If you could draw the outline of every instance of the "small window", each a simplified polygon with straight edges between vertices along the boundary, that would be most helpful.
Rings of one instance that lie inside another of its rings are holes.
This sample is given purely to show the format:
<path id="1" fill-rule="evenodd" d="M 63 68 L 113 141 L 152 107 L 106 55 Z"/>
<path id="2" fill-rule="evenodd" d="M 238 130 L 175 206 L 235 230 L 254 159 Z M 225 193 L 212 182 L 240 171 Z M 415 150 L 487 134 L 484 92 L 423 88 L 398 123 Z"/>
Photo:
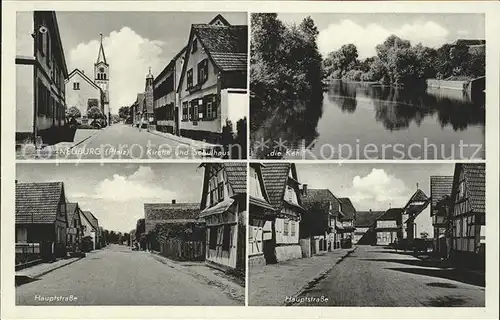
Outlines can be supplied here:
<path id="1" fill-rule="evenodd" d="M 295 236 L 296 232 L 296 223 L 295 221 L 291 221 L 291 228 L 290 232 L 291 230 L 290 234 L 291 236 Z"/>
<path id="2" fill-rule="evenodd" d="M 289 232 L 289 220 L 285 219 L 284 222 L 284 224 L 283 235 L 288 236 Z"/>
<path id="3" fill-rule="evenodd" d="M 191 69 L 187 71 L 187 87 L 189 90 L 192 86 L 193 88 L 193 69 Z"/>
<path id="4" fill-rule="evenodd" d="M 223 182 L 219 182 L 218 185 L 217 189 L 218 195 L 218 200 L 221 201 L 224 199 L 224 184 Z"/>
<path id="5" fill-rule="evenodd" d="M 73 85 L 73 90 L 80 90 L 80 83 L 78 82 L 74 82 Z"/>
<path id="6" fill-rule="evenodd" d="M 223 226 L 223 237 L 222 250 L 225 251 L 229 251 L 230 247 L 231 239 L 231 226 L 226 224 L 226 225 Z"/>
<path id="7" fill-rule="evenodd" d="M 197 49 L 198 44 L 197 39 L 195 39 L 193 40 L 192 53 L 194 53 L 198 50 Z"/>

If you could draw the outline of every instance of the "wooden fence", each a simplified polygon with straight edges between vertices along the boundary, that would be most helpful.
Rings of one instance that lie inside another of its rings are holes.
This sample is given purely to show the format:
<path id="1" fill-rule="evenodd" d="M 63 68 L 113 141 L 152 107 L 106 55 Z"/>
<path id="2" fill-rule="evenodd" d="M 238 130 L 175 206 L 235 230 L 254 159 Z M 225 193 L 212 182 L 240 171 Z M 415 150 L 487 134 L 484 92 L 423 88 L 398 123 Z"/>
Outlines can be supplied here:
<path id="1" fill-rule="evenodd" d="M 205 243 L 202 241 L 185 241 L 177 239 L 167 239 L 161 246 L 161 255 L 174 260 L 185 261 L 201 261 L 205 260 Z"/>

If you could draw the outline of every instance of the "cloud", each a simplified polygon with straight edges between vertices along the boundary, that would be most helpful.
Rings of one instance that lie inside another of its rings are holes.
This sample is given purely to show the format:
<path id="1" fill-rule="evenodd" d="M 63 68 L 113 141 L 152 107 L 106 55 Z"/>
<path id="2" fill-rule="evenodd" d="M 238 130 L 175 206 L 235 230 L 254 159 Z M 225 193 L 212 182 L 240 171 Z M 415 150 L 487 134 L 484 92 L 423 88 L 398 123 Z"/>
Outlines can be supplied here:
<path id="1" fill-rule="evenodd" d="M 134 173 L 129 176 L 124 176 L 117 174 L 113 175 L 112 179 L 106 179 L 100 182 L 96 187 L 93 197 L 112 201 L 128 201 L 136 199 L 156 199 L 160 200 L 171 199 L 175 199 L 176 193 L 165 189 L 158 185 L 152 182 L 155 176 L 153 170 L 149 167 L 140 166 Z"/>
<path id="2" fill-rule="evenodd" d="M 145 83 L 145 78 L 148 72 L 148 68 L 151 67 L 153 72 L 162 69 L 164 62 L 161 57 L 165 43 L 161 41 L 144 38 L 129 27 L 123 27 L 118 31 L 113 31 L 108 35 L 103 37 L 103 42 L 106 59 L 110 67 L 110 83 L 109 87 L 110 95 L 110 105 L 112 113 L 117 113 L 119 108 L 125 105 L 129 105 L 134 102 L 138 93 L 144 91 Z M 94 64 L 97 58 L 99 46 L 99 40 L 95 39 L 87 43 L 81 43 L 69 51 L 68 63 L 69 69 L 79 68 L 92 78 L 93 76 Z"/>
<path id="3" fill-rule="evenodd" d="M 154 182 L 157 175 L 149 166 L 140 166 L 137 170 L 128 175 L 115 174 L 109 179 L 105 179 L 97 183 L 93 192 L 88 193 L 82 192 L 73 193 L 68 195 L 71 200 L 78 202 L 82 210 L 90 210 L 98 219 L 101 226 L 106 229 L 118 231 L 127 232 L 135 227 L 135 222 L 140 218 L 144 218 L 144 203 L 151 202 L 169 202 L 173 199 L 177 199 L 177 193 L 165 188 Z"/>
<path id="4" fill-rule="evenodd" d="M 399 206 L 403 206 L 409 198 L 408 194 L 411 193 L 402 180 L 394 176 L 389 174 L 382 169 L 378 169 L 374 168 L 370 173 L 364 176 L 355 176 L 352 181 L 352 185 L 346 192 L 354 203 L 357 208 L 380 210 L 385 210 L 389 208 L 389 204 L 390 202 L 392 207 Z"/>
<path id="5" fill-rule="evenodd" d="M 376 55 L 375 46 L 383 42 L 389 35 L 393 34 L 410 41 L 414 45 L 420 42 L 425 46 L 436 47 L 446 43 L 449 32 L 439 24 L 431 21 L 417 21 L 405 24 L 398 28 L 386 28 L 378 24 L 374 23 L 363 26 L 356 23 L 351 20 L 346 19 L 335 24 L 331 24 L 325 29 L 321 30 L 318 39 L 318 45 L 321 53 L 325 55 L 331 52 L 339 49 L 342 45 L 351 43 L 356 45 L 360 58 L 364 58 Z"/>

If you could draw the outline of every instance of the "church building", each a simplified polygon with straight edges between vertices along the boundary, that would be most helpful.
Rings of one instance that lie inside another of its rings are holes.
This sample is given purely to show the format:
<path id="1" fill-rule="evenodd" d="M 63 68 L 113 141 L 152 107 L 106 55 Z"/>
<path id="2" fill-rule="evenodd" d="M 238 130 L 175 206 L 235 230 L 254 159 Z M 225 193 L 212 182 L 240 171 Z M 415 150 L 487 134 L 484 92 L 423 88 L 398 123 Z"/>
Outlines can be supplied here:
<path id="1" fill-rule="evenodd" d="M 88 124 L 88 112 L 93 106 L 97 106 L 110 124 L 109 93 L 109 64 L 107 63 L 102 41 L 102 33 L 101 35 L 100 46 L 96 63 L 94 63 L 94 71 L 93 80 L 81 69 L 75 69 L 71 72 L 66 80 L 66 102 L 68 110 L 75 107 L 79 110 L 80 116 L 75 119 L 80 123 Z"/>

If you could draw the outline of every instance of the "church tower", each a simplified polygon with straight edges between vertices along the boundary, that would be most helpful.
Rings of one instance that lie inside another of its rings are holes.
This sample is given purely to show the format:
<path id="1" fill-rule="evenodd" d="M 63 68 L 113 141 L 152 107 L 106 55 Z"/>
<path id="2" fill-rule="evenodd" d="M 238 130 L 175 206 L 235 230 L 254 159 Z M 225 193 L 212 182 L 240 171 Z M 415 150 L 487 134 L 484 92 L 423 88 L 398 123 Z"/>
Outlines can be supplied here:
<path id="1" fill-rule="evenodd" d="M 100 46 L 96 63 L 94 65 L 94 81 L 102 90 L 104 94 L 104 104 L 102 108 L 103 113 L 108 120 L 108 124 L 110 124 L 109 94 L 109 66 L 106 60 L 106 57 L 104 52 L 103 43 L 102 32 L 100 35 Z"/>
<path id="2" fill-rule="evenodd" d="M 149 68 L 149 72 L 147 76 L 146 75 L 145 92 L 145 100 L 144 111 L 148 120 L 150 124 L 155 122 L 154 115 L 154 107 L 153 100 L 154 102 L 153 90 L 153 86 L 154 78 L 151 72 L 151 68 Z"/>

